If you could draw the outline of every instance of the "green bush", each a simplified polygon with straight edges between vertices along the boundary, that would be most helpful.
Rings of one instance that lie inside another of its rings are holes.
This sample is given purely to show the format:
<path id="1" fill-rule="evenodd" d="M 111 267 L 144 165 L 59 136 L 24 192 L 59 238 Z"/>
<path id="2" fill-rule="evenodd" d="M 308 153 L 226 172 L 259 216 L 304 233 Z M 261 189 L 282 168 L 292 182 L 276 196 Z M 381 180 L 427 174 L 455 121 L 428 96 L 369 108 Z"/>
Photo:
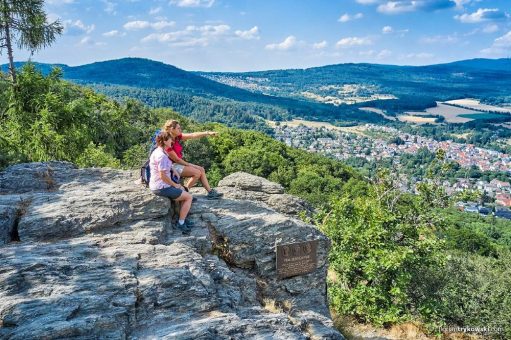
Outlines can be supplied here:
<path id="1" fill-rule="evenodd" d="M 76 159 L 76 164 L 80 167 L 99 167 L 120 168 L 120 161 L 111 154 L 105 151 L 106 145 L 95 145 L 92 141 L 86 148 L 83 152 L 81 156 Z"/>
<path id="2" fill-rule="evenodd" d="M 411 205 L 389 207 L 386 203 L 388 201 L 374 192 L 367 197 L 352 198 L 347 195 L 334 200 L 331 205 L 331 210 L 324 214 L 320 227 L 332 241 L 332 247 L 330 253 L 330 270 L 335 271 L 336 282 L 329 282 L 329 292 L 334 309 L 339 313 L 345 315 L 352 315 L 358 318 L 381 326 L 399 322 L 413 318 L 415 310 L 421 310 L 421 301 L 411 300 L 408 290 L 415 279 L 415 273 L 420 272 L 422 267 L 432 264 L 442 267 L 441 251 L 443 244 L 433 233 L 434 226 L 428 223 L 425 214 Z M 399 197 L 393 197 L 397 203 Z"/>
<path id="3" fill-rule="evenodd" d="M 510 252 L 506 250 L 496 258 L 477 255 L 471 255 L 464 252 L 457 251 L 445 254 L 446 265 L 440 268 L 433 266 L 427 267 L 417 273 L 417 278 L 410 287 L 410 296 L 416 300 L 422 300 L 425 307 L 422 311 L 430 325 L 442 326 L 502 328 L 502 332 L 486 334 L 491 339 L 507 339 L 511 338 L 511 280 L 511 259 Z"/>

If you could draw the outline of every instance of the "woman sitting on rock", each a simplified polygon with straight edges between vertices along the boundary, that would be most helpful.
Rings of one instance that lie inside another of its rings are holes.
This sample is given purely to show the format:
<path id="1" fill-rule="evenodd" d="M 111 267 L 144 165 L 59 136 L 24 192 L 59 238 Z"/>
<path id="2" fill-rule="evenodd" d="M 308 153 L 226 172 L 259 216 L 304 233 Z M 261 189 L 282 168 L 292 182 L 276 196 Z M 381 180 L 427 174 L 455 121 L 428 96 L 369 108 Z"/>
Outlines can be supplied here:
<path id="1" fill-rule="evenodd" d="M 163 131 L 165 131 L 171 134 L 174 140 L 172 147 L 167 147 L 166 150 L 170 158 L 174 163 L 173 167 L 175 172 L 176 172 L 183 177 L 189 177 L 188 181 L 185 185 L 185 191 L 192 187 L 200 180 L 203 186 L 208 192 L 206 198 L 211 199 L 215 199 L 219 198 L 223 195 L 210 187 L 206 175 L 205 169 L 203 167 L 188 162 L 183 159 L 183 147 L 181 142 L 191 139 L 196 139 L 204 137 L 217 135 L 217 132 L 211 131 L 189 133 L 183 134 L 179 122 L 175 120 L 170 120 L 165 123 Z"/>
<path id="2" fill-rule="evenodd" d="M 156 138 L 156 148 L 152 153 L 150 157 L 150 164 L 151 174 L 149 184 L 149 188 L 154 194 L 168 198 L 181 203 L 179 215 L 178 228 L 185 233 L 188 233 L 193 225 L 186 218 L 191 207 L 192 201 L 192 195 L 185 191 L 181 185 L 172 181 L 171 176 L 172 161 L 169 158 L 164 148 L 172 148 L 173 140 L 172 135 L 162 130 Z"/>

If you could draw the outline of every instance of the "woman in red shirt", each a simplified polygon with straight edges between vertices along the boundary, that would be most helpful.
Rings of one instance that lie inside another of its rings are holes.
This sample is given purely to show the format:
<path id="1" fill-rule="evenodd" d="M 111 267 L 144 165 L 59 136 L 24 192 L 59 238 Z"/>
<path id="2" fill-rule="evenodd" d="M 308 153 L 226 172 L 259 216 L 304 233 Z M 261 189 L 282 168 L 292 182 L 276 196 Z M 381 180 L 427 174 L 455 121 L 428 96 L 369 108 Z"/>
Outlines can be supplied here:
<path id="1" fill-rule="evenodd" d="M 170 133 L 174 137 L 174 142 L 171 148 L 167 148 L 166 151 L 173 163 L 173 170 L 183 177 L 188 177 L 190 178 L 185 185 L 186 189 L 191 188 L 200 180 L 203 186 L 207 191 L 208 193 L 206 197 L 210 199 L 215 199 L 219 198 L 223 195 L 210 187 L 206 175 L 204 167 L 187 162 L 183 158 L 183 147 L 180 141 L 185 141 L 191 139 L 195 139 L 217 135 L 217 132 L 211 131 L 189 133 L 183 134 L 179 122 L 175 120 L 170 120 L 165 123 L 163 130 Z"/>

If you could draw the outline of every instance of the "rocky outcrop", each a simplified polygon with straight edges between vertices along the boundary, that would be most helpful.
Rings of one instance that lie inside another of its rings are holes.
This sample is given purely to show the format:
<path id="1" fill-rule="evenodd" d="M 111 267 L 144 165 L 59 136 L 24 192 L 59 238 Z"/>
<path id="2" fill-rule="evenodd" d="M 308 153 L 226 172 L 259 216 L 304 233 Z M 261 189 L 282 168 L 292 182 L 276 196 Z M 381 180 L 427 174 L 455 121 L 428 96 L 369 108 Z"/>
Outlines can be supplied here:
<path id="1" fill-rule="evenodd" d="M 135 182 L 136 178 L 131 172 L 101 169 L 77 169 L 69 163 L 52 162 L 14 165 L 0 174 L 0 338 L 13 339 L 40 338 L 131 338 L 227 339 L 264 338 L 302 339 L 310 338 L 341 339 L 342 335 L 333 329 L 327 306 L 326 283 L 328 239 L 312 226 L 299 221 L 293 214 L 309 207 L 302 201 L 284 193 L 281 187 L 264 179 L 241 173 L 228 176 L 220 184 L 218 190 L 225 193 L 224 200 L 206 201 L 202 189 L 194 189 L 198 200 L 193 206 L 190 217 L 196 224 L 190 236 L 184 236 L 173 227 L 174 208 L 169 200 L 157 197 Z M 318 239 L 318 267 L 313 273 L 284 279 L 277 279 L 275 264 L 276 244 Z"/>

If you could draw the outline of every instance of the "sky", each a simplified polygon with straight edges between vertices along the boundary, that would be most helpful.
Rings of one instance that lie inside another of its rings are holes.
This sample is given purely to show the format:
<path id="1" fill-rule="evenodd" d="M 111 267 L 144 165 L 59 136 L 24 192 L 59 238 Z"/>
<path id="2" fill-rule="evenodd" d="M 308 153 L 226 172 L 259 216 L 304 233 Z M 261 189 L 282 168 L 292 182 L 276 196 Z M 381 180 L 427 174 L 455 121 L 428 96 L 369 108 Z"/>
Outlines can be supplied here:
<path id="1" fill-rule="evenodd" d="M 52 46 L 34 54 L 32 61 L 66 64 L 72 66 L 126 57 L 140 57 L 159 61 L 190 71 L 251 71 L 275 69 L 302 68 L 352 62 L 363 62 L 399 65 L 427 65 L 474 58 L 494 58 L 511 57 L 511 0 L 246 0 L 47 0 L 45 6 L 49 21 L 59 20 L 64 25 L 64 32 Z M 31 57 L 28 52 L 16 51 L 16 60 L 23 61 Z M 1 57 L 7 61 L 4 52 Z"/>

